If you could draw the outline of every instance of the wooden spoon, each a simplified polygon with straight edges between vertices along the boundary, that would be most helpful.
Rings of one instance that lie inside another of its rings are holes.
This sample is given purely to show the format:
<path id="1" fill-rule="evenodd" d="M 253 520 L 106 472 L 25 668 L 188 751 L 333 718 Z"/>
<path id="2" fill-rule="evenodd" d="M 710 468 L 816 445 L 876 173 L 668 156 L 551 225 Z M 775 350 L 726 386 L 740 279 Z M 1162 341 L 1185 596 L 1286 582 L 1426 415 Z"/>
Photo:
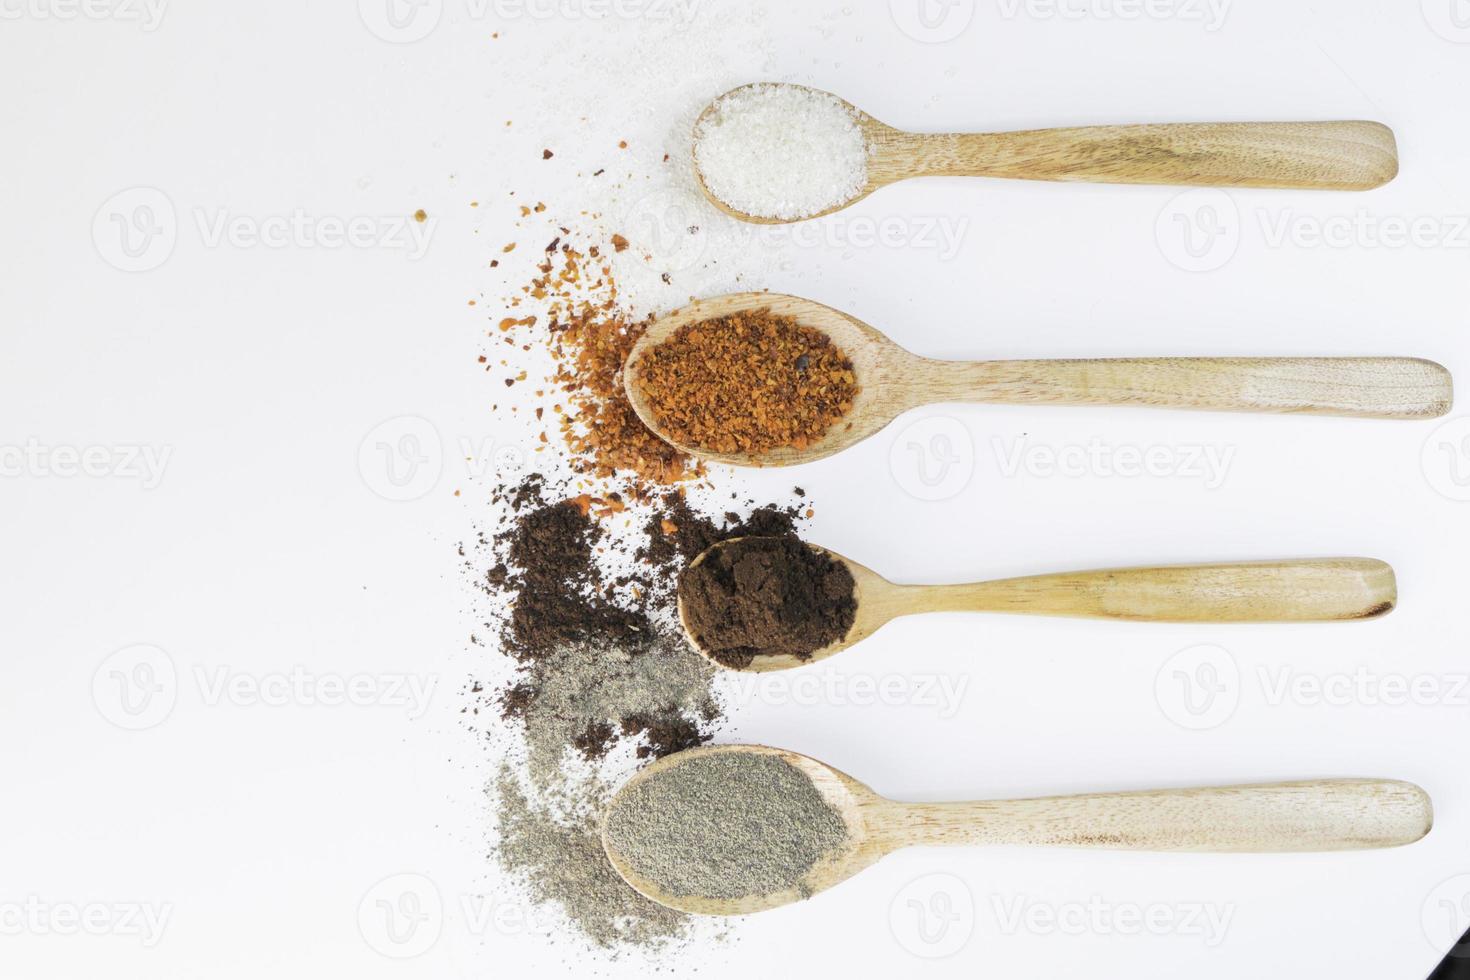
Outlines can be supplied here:
<path id="1" fill-rule="evenodd" d="M 909 846 L 1021 845 L 1177 852 L 1308 852 L 1384 848 L 1410 844 L 1426 836 L 1432 825 L 1432 804 L 1425 791 L 1408 782 L 1367 779 L 1339 779 L 1239 786 L 1141 791 L 963 803 L 901 803 L 884 798 L 852 777 L 808 756 L 761 746 L 715 746 L 686 751 L 662 759 L 635 775 L 618 793 L 701 756 L 718 753 L 774 754 L 804 772 L 848 827 L 846 846 L 814 866 L 795 889 L 733 898 L 672 895 L 637 873 L 603 833 L 603 846 L 613 867 L 637 891 L 660 904 L 693 914 L 740 915 L 797 902 L 846 880 L 895 850 Z"/>
<path id="2" fill-rule="evenodd" d="M 1259 623 L 1347 621 L 1377 618 L 1393 610 L 1397 602 L 1395 571 L 1383 561 L 1363 558 L 1314 559 L 1127 568 L 1041 575 L 961 585 L 896 585 L 863 565 L 828 550 L 806 545 L 845 565 L 854 579 L 857 608 L 853 624 L 844 638 L 801 659 L 790 655 L 757 656 L 743 670 L 757 673 L 791 669 L 820 661 L 851 648 L 897 617 L 932 612 L 989 612 L 1145 622 L 1202 623 Z M 682 591 L 677 604 L 684 633 L 696 651 L 721 667 L 730 668 L 714 657 L 691 626 Z M 693 559 L 691 569 L 740 539 L 720 542 Z"/>
<path id="3" fill-rule="evenodd" d="M 867 185 L 849 200 L 803 219 L 782 219 L 752 215 L 733 209 L 710 191 L 696 161 L 695 170 L 706 197 L 719 209 L 743 221 L 776 224 L 823 216 L 848 207 L 890 183 L 921 176 L 973 176 L 1100 183 L 1362 190 L 1382 186 L 1398 174 L 1396 142 L 1392 131 L 1381 123 L 1363 121 L 1221 123 L 1100 126 L 973 134 L 917 134 L 892 128 L 830 93 L 819 93 L 838 100 L 854 114 L 870 148 Z M 716 99 L 700 116 L 696 134 L 722 101 L 740 88 Z"/>
<path id="4" fill-rule="evenodd" d="M 1148 358 L 1029 360 L 970 362 L 932 360 L 908 352 L 862 321 L 811 300 L 782 294 L 742 293 L 700 300 L 652 324 L 631 351 L 624 372 L 625 391 L 643 424 L 680 450 L 712 461 L 745 466 L 780 466 L 807 463 L 830 456 L 880 431 L 900 414 L 923 405 L 946 402 L 1135 406 L 1205 410 L 1308 414 L 1376 418 L 1421 419 L 1445 415 L 1452 403 L 1452 380 L 1445 367 L 1419 358 L 1373 357 L 1319 358 Z M 804 448 L 780 447 L 761 454 L 715 452 L 681 442 L 666 430 L 652 406 L 640 376 L 641 358 L 685 324 L 764 308 L 826 333 L 851 361 L 860 390 L 848 415 Z"/>

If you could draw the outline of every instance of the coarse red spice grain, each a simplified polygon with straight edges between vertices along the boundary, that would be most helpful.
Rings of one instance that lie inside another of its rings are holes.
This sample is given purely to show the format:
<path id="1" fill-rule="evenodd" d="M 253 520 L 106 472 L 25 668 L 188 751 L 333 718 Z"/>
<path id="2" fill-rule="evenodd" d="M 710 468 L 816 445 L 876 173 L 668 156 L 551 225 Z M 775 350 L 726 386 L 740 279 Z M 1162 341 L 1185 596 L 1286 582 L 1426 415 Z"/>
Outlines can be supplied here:
<path id="1" fill-rule="evenodd" d="M 652 486 L 676 484 L 703 476 L 703 466 L 658 437 L 641 422 L 628 400 L 622 382 L 622 370 L 632 348 L 652 320 L 632 318 L 621 305 L 612 267 L 600 247 L 591 245 L 585 252 L 568 244 L 563 234 L 549 244 L 533 278 L 510 305 L 520 310 L 537 309 L 537 314 L 502 318 L 497 329 L 507 344 L 540 343 L 548 349 L 557 365 L 550 381 L 564 398 L 550 407 L 576 470 L 602 478 L 623 478 L 634 496 L 644 496 Z M 615 234 L 611 240 L 615 249 L 627 242 Z"/>
<path id="2" fill-rule="evenodd" d="M 610 477 L 621 471 L 646 484 L 672 484 L 700 474 L 699 464 L 652 433 L 636 415 L 622 385 L 622 369 L 632 348 L 648 327 L 648 321 L 630 323 L 615 309 L 584 311 L 559 324 L 554 324 L 553 350 L 561 361 L 554 380 L 568 396 L 572 412 L 560 415 L 561 433 L 578 466 L 601 477 Z"/>
<path id="3" fill-rule="evenodd" d="M 678 443 L 714 452 L 760 454 L 780 447 L 807 448 L 850 411 L 859 389 L 850 359 L 821 331 L 801 325 L 793 318 L 762 309 L 686 324 L 639 359 L 638 386 L 663 432 Z"/>

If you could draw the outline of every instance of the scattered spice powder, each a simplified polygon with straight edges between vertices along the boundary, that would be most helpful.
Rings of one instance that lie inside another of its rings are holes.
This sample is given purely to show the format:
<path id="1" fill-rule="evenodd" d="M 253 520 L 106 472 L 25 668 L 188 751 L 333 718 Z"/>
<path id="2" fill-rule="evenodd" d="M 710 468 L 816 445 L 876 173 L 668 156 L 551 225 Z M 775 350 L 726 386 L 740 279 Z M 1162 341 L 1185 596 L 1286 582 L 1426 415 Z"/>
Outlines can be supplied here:
<path id="1" fill-rule="evenodd" d="M 603 478 L 618 476 L 629 480 L 633 496 L 646 495 L 652 486 L 676 484 L 703 476 L 703 466 L 658 437 L 641 422 L 626 396 L 622 372 L 630 351 L 652 321 L 630 316 L 620 305 L 617 285 L 609 261 L 597 245 L 581 251 L 562 237 L 536 267 L 536 274 L 510 306 L 535 305 L 541 312 L 532 316 L 507 316 L 498 323 L 507 342 L 538 343 L 548 349 L 556 366 L 551 382 L 565 397 L 557 425 L 577 471 Z M 610 238 L 614 250 L 628 247 L 620 235 Z"/>
<path id="2" fill-rule="evenodd" d="M 674 667 L 679 653 L 700 661 L 683 640 L 676 612 L 679 572 L 715 543 L 732 539 L 790 542 L 799 549 L 798 505 L 758 507 L 745 517 L 732 512 L 716 518 L 697 511 L 684 494 L 674 491 L 630 508 L 621 501 L 585 495 L 569 498 L 538 474 L 498 491 L 493 500 L 507 511 L 507 525 L 482 541 L 493 563 L 482 575 L 487 592 L 501 601 L 494 621 L 485 624 L 500 634 L 502 649 L 521 665 L 521 677 L 499 697 L 505 716 L 523 719 L 544 688 L 537 684 L 537 665 L 552 660 L 567 661 L 570 647 L 593 653 L 586 673 L 599 683 L 617 673 L 616 662 L 651 655 L 662 669 Z M 584 729 L 595 723 L 616 726 L 623 737 L 651 736 L 648 754 L 658 756 L 702 743 L 709 735 L 704 724 L 719 717 L 706 690 L 702 698 L 655 698 L 620 714 L 586 716 Z M 636 535 L 612 534 L 608 519 L 624 514 L 636 517 Z M 562 705 L 557 714 L 564 721 L 574 712 Z"/>
<path id="3" fill-rule="evenodd" d="M 677 442 L 714 452 L 760 454 L 783 446 L 802 449 L 819 439 L 850 410 L 859 389 L 851 361 L 822 331 L 802 325 L 793 318 L 763 309 L 687 324 L 641 357 L 637 384 L 662 430 Z"/>
<path id="4" fill-rule="evenodd" d="M 533 901 L 560 905 L 579 932 L 598 945 L 657 947 L 684 937 L 689 920 L 640 897 L 616 875 L 601 854 L 597 820 L 610 789 L 601 776 L 587 773 L 580 761 L 597 763 L 619 744 L 632 744 L 639 759 L 660 758 L 707 742 L 723 716 L 713 692 L 715 668 L 688 646 L 677 623 L 675 586 L 678 570 L 716 541 L 756 534 L 795 537 L 798 505 L 757 507 L 748 517 L 705 515 L 676 490 L 634 505 L 586 493 L 568 497 L 568 487 L 535 475 L 495 492 L 503 524 L 463 553 L 494 602 L 487 626 L 518 665 L 514 678 L 497 690 L 475 682 L 473 717 L 483 708 L 511 723 L 523 742 L 525 769 L 504 768 L 491 788 L 500 831 L 495 856 L 504 869 L 523 881 Z M 613 531 L 613 516 L 633 518 L 632 535 Z"/>
<path id="5" fill-rule="evenodd" d="M 504 766 L 491 788 L 498 802 L 500 836 L 497 857 L 502 869 L 522 882 L 532 902 L 560 906 L 574 927 L 600 948 L 634 947 L 657 951 L 687 938 L 690 917 L 650 901 L 627 885 L 606 860 L 601 841 L 601 816 L 608 789 L 591 777 L 571 781 L 552 804 L 541 800 L 522 786 L 513 768 Z"/>
<path id="6" fill-rule="evenodd" d="M 489 610 L 472 642 L 498 648 L 510 660 L 512 676 L 472 684 L 463 716 L 471 727 L 492 720 L 486 736 L 510 740 L 500 775 L 486 788 L 496 814 L 495 858 L 532 903 L 559 905 L 579 936 L 601 946 L 655 949 L 690 937 L 691 919 L 645 900 L 618 878 L 601 854 L 598 822 L 615 770 L 707 743 L 724 718 L 713 689 L 717 669 L 688 646 L 676 613 L 678 572 L 714 542 L 739 535 L 793 536 L 806 504 L 800 490 L 789 504 L 754 508 L 747 516 L 713 513 L 689 500 L 686 489 L 707 500 L 703 467 L 653 435 L 638 419 L 622 390 L 622 371 L 629 353 L 650 323 L 622 306 L 610 259 L 627 241 L 620 236 L 589 241 L 577 230 L 550 224 L 546 237 L 519 251 L 536 269 L 485 323 L 490 348 L 479 351 L 476 364 L 495 377 L 536 400 L 508 408 L 544 421 L 539 440 L 552 476 L 533 475 L 498 488 L 492 494 L 496 524 L 460 549 L 468 568 L 489 599 Z"/>
<path id="7" fill-rule="evenodd" d="M 797 506 L 761 506 L 743 518 L 731 512 L 718 519 L 700 513 L 677 491 L 637 507 L 641 536 L 611 535 L 606 523 L 616 502 L 585 495 L 568 499 L 538 474 L 515 486 L 501 488 L 494 499 L 508 513 L 507 526 L 482 541 L 494 563 L 482 574 L 486 591 L 501 601 L 495 619 L 485 625 L 500 634 L 502 649 L 521 664 L 520 676 L 497 697 L 504 716 L 525 723 L 535 759 L 538 741 L 552 735 L 556 741 L 542 745 L 542 754 L 553 766 L 568 745 L 594 760 L 620 739 L 644 739 L 638 755 L 658 757 L 703 743 L 721 715 L 711 693 L 712 669 L 685 643 L 676 615 L 678 571 L 717 541 L 755 536 L 763 540 L 797 540 Z M 533 773 L 545 776 L 548 766 L 533 764 Z M 554 710 L 537 714 L 548 698 Z"/>

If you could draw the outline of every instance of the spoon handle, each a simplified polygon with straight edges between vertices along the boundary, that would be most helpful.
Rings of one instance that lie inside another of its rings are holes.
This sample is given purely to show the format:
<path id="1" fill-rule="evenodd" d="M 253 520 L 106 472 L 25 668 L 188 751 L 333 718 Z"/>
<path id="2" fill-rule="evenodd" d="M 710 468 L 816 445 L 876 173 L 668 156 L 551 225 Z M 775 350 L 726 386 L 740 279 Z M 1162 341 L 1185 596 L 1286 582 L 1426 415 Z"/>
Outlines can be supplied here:
<path id="1" fill-rule="evenodd" d="M 911 172 L 932 175 L 988 176 L 1025 179 L 1137 184 L 1364 190 L 1386 184 L 1399 172 L 1396 145 L 1392 131 L 1380 123 L 1364 121 L 1174 124 L 1081 127 L 978 134 L 921 135 L 911 149 Z"/>
<path id="2" fill-rule="evenodd" d="M 1349 850 L 1407 845 L 1425 836 L 1432 825 L 1432 806 L 1426 793 L 1412 783 L 1384 780 L 1346 779 L 1225 787 L 1147 791 L 969 803 L 906 804 L 884 801 L 881 806 L 890 809 L 870 821 L 890 845 L 1022 845 L 1158 851 L 1253 852 Z"/>
<path id="3" fill-rule="evenodd" d="M 1390 566 L 1374 559 L 1346 558 L 1130 568 L 1042 575 L 963 585 L 906 587 L 915 590 L 902 612 L 972 611 L 1157 622 L 1319 622 L 1375 618 L 1394 609 L 1397 599 L 1395 574 Z"/>
<path id="4" fill-rule="evenodd" d="M 1229 358 L 1138 358 L 1025 360 L 980 362 L 920 361 L 915 373 L 911 397 L 918 405 L 952 401 L 1016 404 L 1103 405 L 1376 418 L 1419 419 L 1445 415 L 1453 403 L 1453 383 L 1448 370 L 1434 362 L 1417 358 L 1381 357 L 1299 358 Z"/>

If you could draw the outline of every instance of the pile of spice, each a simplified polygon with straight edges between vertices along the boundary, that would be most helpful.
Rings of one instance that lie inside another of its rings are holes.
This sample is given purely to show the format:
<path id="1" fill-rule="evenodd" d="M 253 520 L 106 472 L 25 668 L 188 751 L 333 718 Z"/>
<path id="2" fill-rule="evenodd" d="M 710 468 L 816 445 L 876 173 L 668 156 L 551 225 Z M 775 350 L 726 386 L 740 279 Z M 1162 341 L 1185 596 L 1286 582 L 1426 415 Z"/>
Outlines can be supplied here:
<path id="1" fill-rule="evenodd" d="M 467 718 L 495 717 L 494 739 L 512 736 L 501 772 L 488 788 L 496 816 L 495 858 L 534 903 L 560 907 L 574 930 L 601 947 L 654 949 L 686 938 L 691 924 L 683 917 L 642 898 L 621 880 L 602 856 L 597 822 L 612 787 L 631 765 L 704 744 L 723 720 L 713 692 L 715 667 L 688 647 L 676 615 L 678 572 L 696 555 L 727 536 L 796 534 L 797 499 L 785 507 L 745 505 L 746 515 L 706 513 L 689 501 L 686 490 L 710 496 L 700 465 L 650 433 L 633 412 L 622 387 L 623 362 L 650 322 L 624 310 L 609 258 L 630 247 L 622 235 L 607 234 L 602 245 L 575 247 L 571 230 L 557 227 L 536 257 L 534 274 L 506 301 L 508 315 L 492 323 L 492 346 L 479 361 L 504 382 L 506 404 L 493 407 L 541 427 L 535 458 L 544 473 L 498 488 L 491 496 L 498 522 L 465 557 L 491 602 L 487 639 L 515 663 L 510 680 L 475 685 Z M 523 223 L 540 224 L 546 210 L 541 204 L 521 208 Z"/>
<path id="2" fill-rule="evenodd" d="M 761 454 L 780 447 L 805 448 L 819 439 L 851 410 L 859 389 L 851 361 L 822 331 L 803 325 L 791 317 L 760 309 L 687 324 L 639 357 L 636 385 L 661 430 L 677 443 L 720 454 Z"/>
<path id="3" fill-rule="evenodd" d="M 695 135 L 695 161 L 707 189 L 717 199 L 736 212 L 766 219 L 797 220 L 825 212 L 857 198 L 867 186 L 869 147 L 856 113 L 848 104 L 830 94 L 802 86 L 786 84 L 758 84 L 739 88 L 719 98 L 699 121 Z"/>
<path id="4" fill-rule="evenodd" d="M 507 654 L 487 657 L 464 714 L 468 725 L 492 741 L 505 766 L 485 787 L 494 812 L 492 854 L 540 914 L 559 906 L 568 920 L 555 941 L 585 937 L 621 958 L 680 942 L 691 928 L 690 919 L 649 902 L 623 883 L 602 855 L 598 822 L 609 790 L 645 759 L 705 740 L 722 723 L 709 686 L 714 669 L 681 641 L 673 614 L 675 573 L 692 557 L 728 533 L 790 533 L 793 508 L 758 508 L 745 519 L 702 505 L 665 492 L 675 485 L 700 502 L 716 497 L 698 464 L 646 431 L 623 396 L 620 372 L 650 313 L 710 295 L 764 285 L 774 271 L 794 268 L 782 241 L 750 238 L 749 227 L 710 206 L 695 175 L 691 139 L 700 105 L 774 53 L 765 11 L 738 5 L 704 5 L 695 31 L 685 18 L 615 19 L 552 47 L 500 43 L 494 52 L 495 72 L 532 80 L 496 131 L 484 174 L 521 173 L 527 160 L 555 186 L 557 214 L 528 187 L 483 192 L 471 204 L 490 243 L 491 284 L 477 284 L 467 300 L 476 316 L 488 313 L 488 345 L 474 352 L 487 375 L 498 444 L 513 446 L 547 477 L 502 491 L 492 527 L 465 549 L 473 580 L 491 595 L 476 643 Z M 564 119 L 568 105 L 578 105 L 577 139 L 547 137 L 536 122 Z M 491 193 L 512 210 L 508 216 L 491 205 Z"/>
<path id="5" fill-rule="evenodd" d="M 684 619 L 694 643 L 715 661 L 734 669 L 745 669 L 760 657 L 786 656 L 807 660 L 814 652 L 841 640 L 851 630 L 856 614 L 855 581 L 848 567 L 822 550 L 809 547 L 793 535 L 782 537 L 749 537 L 724 544 L 684 571 L 677 586 Z"/>
<path id="6" fill-rule="evenodd" d="M 688 916 L 646 899 L 622 880 L 606 860 L 600 833 L 601 814 L 609 794 L 608 786 L 593 776 L 567 777 L 555 796 L 525 787 L 511 766 L 503 766 L 492 788 L 499 830 L 496 856 L 501 869 L 522 883 L 528 898 L 537 905 L 561 908 L 572 927 L 599 947 L 661 949 L 688 936 Z"/>
<path id="7" fill-rule="evenodd" d="M 689 557 L 683 548 L 747 531 L 744 520 L 724 526 L 694 513 L 685 499 L 674 492 L 633 510 L 614 500 L 583 495 L 567 498 L 565 488 L 535 474 L 496 497 L 510 516 L 508 526 L 486 541 L 494 563 L 485 574 L 486 588 L 497 601 L 496 619 L 486 625 L 499 632 L 500 647 L 519 663 L 515 681 L 498 696 L 503 717 L 520 723 L 526 735 L 532 781 L 542 786 L 554 779 L 568 748 L 595 762 L 620 739 L 641 740 L 640 757 L 657 757 L 704 743 L 720 713 L 710 693 L 711 669 L 681 643 L 673 622 L 670 582 Z M 757 511 L 754 527 L 794 526 L 794 509 Z M 618 534 L 613 523 L 619 518 L 638 525 Z"/>
<path id="8" fill-rule="evenodd" d="M 494 852 L 503 870 L 522 882 L 532 901 L 560 906 L 574 928 L 599 946 L 653 948 L 685 938 L 689 923 L 681 916 L 642 898 L 618 877 L 602 856 L 597 822 L 616 774 L 605 771 L 614 750 L 625 749 L 627 759 L 650 760 L 704 744 L 723 720 L 713 692 L 715 668 L 688 646 L 677 623 L 677 575 L 690 560 L 719 541 L 753 534 L 795 538 L 801 495 L 789 505 L 756 507 L 746 516 L 704 514 L 680 491 L 667 490 L 641 501 L 578 492 L 580 477 L 557 480 L 533 475 L 498 490 L 493 498 L 503 522 L 465 555 L 492 601 L 487 628 L 516 665 L 511 680 L 487 690 L 478 686 L 476 707 L 504 720 L 496 732 L 517 734 L 508 763 L 490 788 L 500 832 Z"/>
<path id="9" fill-rule="evenodd" d="M 803 879 L 822 860 L 838 853 L 850 841 L 846 824 L 805 773 L 777 755 L 721 751 L 693 756 L 630 785 L 615 797 L 606 817 L 607 842 L 631 870 L 669 895 L 733 899 L 798 890 L 809 896 Z"/>
<path id="10" fill-rule="evenodd" d="M 646 429 L 626 399 L 621 372 L 631 349 L 652 321 L 633 317 L 620 307 L 618 287 L 605 248 L 595 245 L 583 252 L 562 240 L 571 232 L 562 230 L 546 247 L 533 277 L 508 304 L 512 315 L 499 319 L 496 330 L 504 344 L 523 352 L 540 345 L 550 355 L 555 368 L 546 383 L 560 395 L 549 400 L 555 427 L 570 453 L 574 469 L 601 478 L 627 478 L 634 494 L 651 485 L 673 485 L 701 476 L 703 467 Z M 608 243 L 614 251 L 628 248 L 627 241 L 614 233 Z M 539 419 L 544 416 L 545 406 L 535 408 Z M 523 379 L 509 378 L 507 385 Z"/>

